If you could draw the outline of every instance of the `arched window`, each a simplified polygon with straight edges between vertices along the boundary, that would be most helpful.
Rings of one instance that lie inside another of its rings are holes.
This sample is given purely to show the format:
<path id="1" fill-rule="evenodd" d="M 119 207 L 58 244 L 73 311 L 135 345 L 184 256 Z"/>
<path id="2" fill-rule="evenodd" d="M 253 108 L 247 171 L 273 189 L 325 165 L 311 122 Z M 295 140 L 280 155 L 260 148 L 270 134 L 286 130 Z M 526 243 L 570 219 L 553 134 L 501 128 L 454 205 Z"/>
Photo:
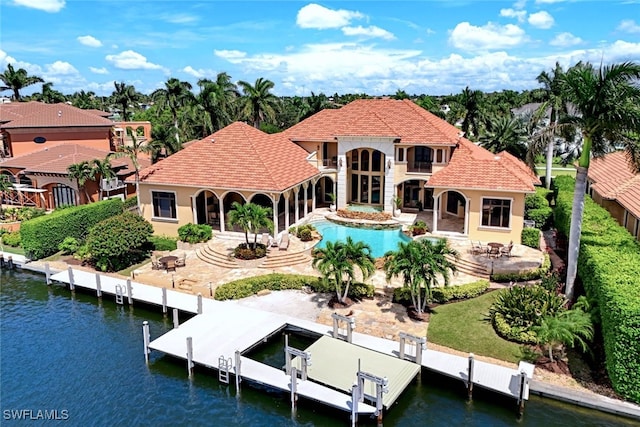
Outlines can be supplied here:
<path id="1" fill-rule="evenodd" d="M 364 171 L 369 171 L 369 151 L 367 150 L 363 150 L 361 154 L 361 170 Z"/>
<path id="2" fill-rule="evenodd" d="M 352 155 L 352 161 L 351 166 L 352 170 L 359 170 L 358 159 L 358 152 L 357 150 L 353 150 Z"/>

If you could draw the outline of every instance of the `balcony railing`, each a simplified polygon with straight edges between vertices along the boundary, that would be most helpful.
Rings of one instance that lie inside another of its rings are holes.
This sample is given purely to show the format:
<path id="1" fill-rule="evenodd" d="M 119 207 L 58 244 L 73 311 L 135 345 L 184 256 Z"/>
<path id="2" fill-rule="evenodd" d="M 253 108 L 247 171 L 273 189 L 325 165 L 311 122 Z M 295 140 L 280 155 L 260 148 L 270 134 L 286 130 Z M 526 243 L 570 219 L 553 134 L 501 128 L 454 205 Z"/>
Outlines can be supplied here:
<path id="1" fill-rule="evenodd" d="M 126 187 L 126 184 L 121 180 L 116 179 L 118 178 L 115 178 L 111 179 L 102 179 L 101 184 L 101 189 L 104 191 L 111 191 L 119 189 Z"/>
<path id="2" fill-rule="evenodd" d="M 407 167 L 407 172 L 424 173 L 432 173 L 433 162 L 408 162 Z"/>
<path id="3" fill-rule="evenodd" d="M 338 158 L 334 157 L 330 159 L 322 159 L 322 164 L 324 167 L 331 168 L 336 168 L 337 166 L 337 159 Z"/>

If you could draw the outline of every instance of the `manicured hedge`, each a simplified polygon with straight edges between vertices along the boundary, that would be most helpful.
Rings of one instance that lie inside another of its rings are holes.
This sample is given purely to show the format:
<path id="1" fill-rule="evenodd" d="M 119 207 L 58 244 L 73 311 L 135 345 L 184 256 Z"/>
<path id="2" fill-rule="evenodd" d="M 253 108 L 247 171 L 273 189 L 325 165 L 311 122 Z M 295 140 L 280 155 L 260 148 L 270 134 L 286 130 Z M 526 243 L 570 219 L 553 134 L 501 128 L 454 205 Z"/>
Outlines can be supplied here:
<path id="1" fill-rule="evenodd" d="M 523 245 L 536 249 L 540 249 L 540 230 L 537 228 L 523 228 L 521 235 L 521 240 Z"/>
<path id="2" fill-rule="evenodd" d="M 153 246 L 153 249 L 159 251 L 172 251 L 177 249 L 177 241 L 175 238 L 166 236 L 154 236 L 149 237 L 149 240 Z"/>
<path id="3" fill-rule="evenodd" d="M 595 300 L 599 307 L 605 350 L 607 370 L 615 390 L 621 395 L 635 402 L 640 402 L 640 244 L 601 207 L 586 196 L 578 265 L 578 274 L 589 298 Z M 574 180 L 570 178 L 556 183 L 558 196 L 555 214 L 556 224 L 559 230 L 568 236 L 570 227 Z"/>
<path id="4" fill-rule="evenodd" d="M 84 241 L 90 228 L 99 222 L 123 212 L 123 202 L 117 198 L 107 200 L 80 206 L 57 210 L 48 215 L 39 217 L 23 222 L 20 229 L 22 246 L 28 257 L 35 260 L 52 255 L 58 251 L 58 245 L 67 237 L 74 237 L 80 242 Z"/>
<path id="5" fill-rule="evenodd" d="M 486 280 L 479 280 L 479 281 L 457 286 L 435 287 L 431 289 L 432 301 L 436 303 L 445 303 L 450 301 L 470 299 L 481 295 L 486 292 L 489 286 L 489 282 Z M 394 288 L 393 298 L 393 302 L 405 305 L 412 304 L 410 289 L 406 287 Z"/>
<path id="6" fill-rule="evenodd" d="M 265 275 L 252 277 L 238 280 L 226 283 L 216 288 L 214 298 L 218 300 L 239 299 L 248 297 L 257 293 L 262 290 L 272 290 L 301 289 L 305 286 L 315 289 L 320 286 L 321 278 L 314 276 L 299 275 L 281 274 L 276 273 Z"/>
<path id="7" fill-rule="evenodd" d="M 550 256 L 546 253 L 543 256 L 543 261 L 540 267 L 527 271 L 520 273 L 496 273 L 491 276 L 491 280 L 495 282 L 518 282 L 534 280 L 542 278 L 543 276 L 547 274 L 551 266 Z"/>

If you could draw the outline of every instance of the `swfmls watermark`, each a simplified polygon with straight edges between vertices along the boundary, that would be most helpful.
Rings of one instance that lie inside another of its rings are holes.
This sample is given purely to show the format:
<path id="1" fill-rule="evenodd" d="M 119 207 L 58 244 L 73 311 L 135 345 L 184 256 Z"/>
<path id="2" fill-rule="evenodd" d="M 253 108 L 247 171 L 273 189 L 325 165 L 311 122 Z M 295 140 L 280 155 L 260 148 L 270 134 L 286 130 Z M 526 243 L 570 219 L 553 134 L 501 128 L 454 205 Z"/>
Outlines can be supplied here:
<path id="1" fill-rule="evenodd" d="M 15 420 L 40 421 L 48 420 L 52 421 L 54 420 L 63 421 L 69 419 L 69 411 L 65 409 L 60 410 L 56 409 L 6 409 L 2 411 L 2 417 L 4 421 Z"/>

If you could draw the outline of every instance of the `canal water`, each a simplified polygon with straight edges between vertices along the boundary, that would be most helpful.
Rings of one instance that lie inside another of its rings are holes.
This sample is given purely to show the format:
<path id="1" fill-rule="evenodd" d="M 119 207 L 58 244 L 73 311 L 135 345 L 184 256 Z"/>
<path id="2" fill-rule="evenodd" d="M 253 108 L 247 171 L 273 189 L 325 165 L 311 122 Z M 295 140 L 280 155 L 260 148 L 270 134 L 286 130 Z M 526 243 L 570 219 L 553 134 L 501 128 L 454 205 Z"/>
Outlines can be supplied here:
<path id="1" fill-rule="evenodd" d="M 0 425 L 38 424 L 46 417 L 59 419 L 44 423 L 80 426 L 106 426 L 117 425 L 140 426 L 332 426 L 349 424 L 348 414 L 329 410 L 324 406 L 301 400 L 297 411 L 292 415 L 288 395 L 244 383 L 239 397 L 233 385 L 220 384 L 214 371 L 197 369 L 192 380 L 188 378 L 185 363 L 153 352 L 149 366 L 144 361 L 141 327 L 143 320 L 149 321 L 153 339 L 172 328 L 171 319 L 164 319 L 159 309 L 121 306 L 106 298 L 100 301 L 93 295 L 74 293 L 60 286 L 46 287 L 43 276 L 19 271 L 2 271 L 0 279 Z M 462 383 L 427 373 L 413 383 L 384 417 L 384 426 L 609 426 L 634 425 L 633 421 L 534 397 L 527 403 L 524 418 L 516 419 L 516 402 L 476 389 L 473 402 L 466 402 L 466 392 Z M 267 359 L 272 358 L 273 348 L 264 348 L 257 352 Z M 361 418 L 360 425 L 376 425 L 373 421 Z"/>

